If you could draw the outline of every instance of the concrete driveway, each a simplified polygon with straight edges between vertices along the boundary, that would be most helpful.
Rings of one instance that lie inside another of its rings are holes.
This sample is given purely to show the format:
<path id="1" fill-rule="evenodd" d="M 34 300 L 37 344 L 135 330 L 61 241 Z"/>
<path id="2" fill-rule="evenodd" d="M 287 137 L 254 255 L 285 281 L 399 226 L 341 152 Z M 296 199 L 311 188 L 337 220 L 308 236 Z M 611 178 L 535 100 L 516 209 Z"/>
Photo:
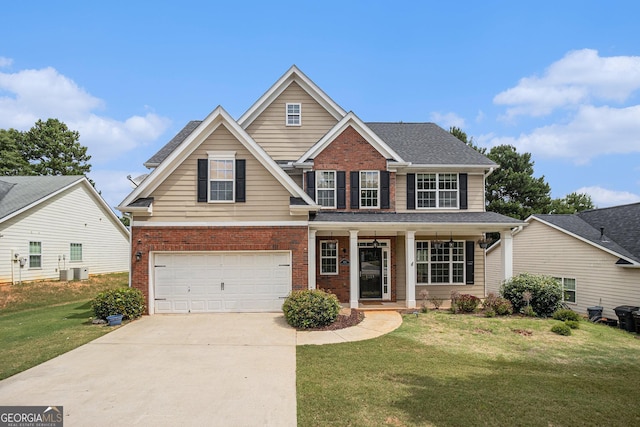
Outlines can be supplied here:
<path id="1" fill-rule="evenodd" d="M 296 408 L 295 359 L 296 331 L 287 326 L 282 314 L 272 313 L 155 315 L 142 318 L 72 351 L 0 382 L 0 405 L 64 406 L 64 426 L 104 426 L 125 425 L 174 426 L 179 425 L 296 426 Z"/>

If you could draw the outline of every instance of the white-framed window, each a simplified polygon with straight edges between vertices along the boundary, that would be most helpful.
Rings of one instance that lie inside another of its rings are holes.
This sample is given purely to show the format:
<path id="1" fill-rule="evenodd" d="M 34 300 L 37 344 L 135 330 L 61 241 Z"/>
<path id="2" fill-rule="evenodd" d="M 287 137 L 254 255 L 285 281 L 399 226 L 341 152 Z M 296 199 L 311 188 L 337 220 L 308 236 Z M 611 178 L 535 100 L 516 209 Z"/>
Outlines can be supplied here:
<path id="1" fill-rule="evenodd" d="M 316 171 L 316 200 L 319 205 L 323 207 L 334 208 L 336 207 L 336 171 Z"/>
<path id="2" fill-rule="evenodd" d="M 454 173 L 420 173 L 416 175 L 416 204 L 417 208 L 458 208 L 458 197 L 459 181 L 458 174 Z"/>
<path id="3" fill-rule="evenodd" d="M 359 184 L 360 194 L 360 208 L 379 208 L 380 171 L 360 171 L 360 180 Z"/>
<path id="4" fill-rule="evenodd" d="M 555 279 L 561 284 L 563 293 L 563 301 L 569 303 L 573 303 L 573 304 L 577 303 L 577 299 L 576 278 L 564 278 L 556 277 Z"/>
<path id="5" fill-rule="evenodd" d="M 416 241 L 416 278 L 418 284 L 465 284 L 465 241 L 446 242 Z"/>
<path id="6" fill-rule="evenodd" d="M 286 126 L 301 126 L 301 103 L 286 103 Z"/>
<path id="7" fill-rule="evenodd" d="M 70 258 L 69 258 L 71 262 L 76 261 L 82 261 L 82 244 L 80 243 L 71 243 L 70 246 Z"/>
<path id="8" fill-rule="evenodd" d="M 320 246 L 320 273 L 324 275 L 334 275 L 338 274 L 338 242 L 330 240 L 331 241 L 321 241 Z"/>
<path id="9" fill-rule="evenodd" d="M 29 268 L 37 269 L 42 268 L 42 243 L 35 241 L 29 241 Z"/>
<path id="10" fill-rule="evenodd" d="M 209 202 L 233 202 L 235 199 L 235 153 L 209 153 L 209 168 L 208 199 Z"/>

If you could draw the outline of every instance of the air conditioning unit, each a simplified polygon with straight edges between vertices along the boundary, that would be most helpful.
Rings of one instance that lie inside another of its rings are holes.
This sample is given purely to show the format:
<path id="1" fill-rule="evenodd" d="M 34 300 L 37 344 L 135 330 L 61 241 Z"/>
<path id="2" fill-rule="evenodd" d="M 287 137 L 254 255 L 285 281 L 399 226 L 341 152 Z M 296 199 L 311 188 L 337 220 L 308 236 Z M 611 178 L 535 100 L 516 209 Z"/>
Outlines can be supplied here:
<path id="1" fill-rule="evenodd" d="M 74 279 L 74 271 L 70 269 L 61 270 L 59 271 L 60 275 L 60 281 L 70 281 Z"/>
<path id="2" fill-rule="evenodd" d="M 81 267 L 79 268 L 73 268 L 73 279 L 76 280 L 87 280 L 89 275 L 87 267 Z"/>

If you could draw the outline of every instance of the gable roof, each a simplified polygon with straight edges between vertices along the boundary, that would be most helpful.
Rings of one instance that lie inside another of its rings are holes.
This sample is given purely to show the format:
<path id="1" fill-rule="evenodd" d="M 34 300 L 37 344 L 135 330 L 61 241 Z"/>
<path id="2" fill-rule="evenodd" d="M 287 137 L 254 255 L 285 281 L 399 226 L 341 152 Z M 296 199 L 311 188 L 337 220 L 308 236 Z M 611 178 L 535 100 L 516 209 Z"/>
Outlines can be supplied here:
<path id="1" fill-rule="evenodd" d="M 333 140 L 341 134 L 347 127 L 351 126 L 375 149 L 385 158 L 389 160 L 393 160 L 397 162 L 404 162 L 400 155 L 397 153 L 376 134 L 369 129 L 353 112 L 349 112 L 345 117 L 340 120 L 330 131 L 298 159 L 299 164 L 315 157 L 334 141 Z"/>
<path id="2" fill-rule="evenodd" d="M 117 209 L 124 212 L 129 212 L 131 206 L 138 207 L 135 203 L 138 199 L 148 198 L 155 189 L 211 134 L 220 126 L 224 125 L 234 136 L 283 186 L 294 197 L 302 199 L 310 206 L 317 206 L 314 202 L 293 180 L 231 117 L 222 107 L 218 106 L 201 122 L 174 148 L 140 185 L 133 190 L 120 204 Z"/>
<path id="3" fill-rule="evenodd" d="M 497 167 L 497 164 L 434 123 L 410 123 L 369 122 L 364 123 L 406 161 L 411 162 L 413 166 L 449 166 L 453 165 L 460 166 L 474 166 Z"/>
<path id="4" fill-rule="evenodd" d="M 629 264 L 640 265 L 640 203 L 586 211 L 575 214 L 565 215 L 548 214 L 544 215 L 534 214 L 527 222 L 533 219 L 540 221 L 622 258 L 621 264 Z M 603 226 L 604 234 L 600 231 Z"/>
<path id="5" fill-rule="evenodd" d="M 332 116 L 338 120 L 345 116 L 346 112 L 312 81 L 294 65 L 293 65 L 271 87 L 238 119 L 238 123 L 244 130 L 294 81 L 301 87 Z"/>
<path id="6" fill-rule="evenodd" d="M 0 177 L 0 222 L 6 221 L 51 198 L 76 185 L 83 185 L 92 195 L 97 203 L 123 233 L 129 235 L 127 229 L 84 175 L 70 175 L 68 176 L 6 176 Z"/>
<path id="7" fill-rule="evenodd" d="M 196 120 L 186 123 L 188 124 L 181 130 L 164 146 L 149 159 L 144 164 L 145 167 L 150 168 L 155 168 L 179 146 L 202 122 L 201 120 Z"/>

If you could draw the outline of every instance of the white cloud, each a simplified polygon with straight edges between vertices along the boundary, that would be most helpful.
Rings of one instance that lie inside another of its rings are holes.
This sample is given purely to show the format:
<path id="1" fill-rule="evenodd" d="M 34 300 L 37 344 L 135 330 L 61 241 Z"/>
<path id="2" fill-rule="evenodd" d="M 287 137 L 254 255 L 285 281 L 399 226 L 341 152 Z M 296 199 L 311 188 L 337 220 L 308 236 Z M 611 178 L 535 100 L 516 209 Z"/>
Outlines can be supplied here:
<path id="1" fill-rule="evenodd" d="M 615 191 L 596 186 L 592 186 L 588 187 L 582 187 L 575 191 L 578 193 L 585 193 L 592 197 L 593 204 L 600 208 L 611 206 L 621 205 L 640 202 L 640 195 L 635 194 L 625 191 Z"/>
<path id="2" fill-rule="evenodd" d="M 11 58 L 1 57 L 0 55 L 0 68 L 7 67 L 11 66 L 13 64 L 13 60 Z"/>
<path id="3" fill-rule="evenodd" d="M 599 57 L 597 50 L 584 49 L 567 53 L 563 58 L 549 66 L 542 77 L 535 76 L 522 78 L 516 86 L 494 96 L 494 104 L 510 106 L 505 114 L 507 118 L 522 115 L 541 116 L 549 114 L 556 109 L 603 101 L 623 103 L 632 94 L 640 88 L 640 56 Z"/>
<path id="4" fill-rule="evenodd" d="M 637 137 L 640 132 L 640 105 L 623 108 L 585 106 L 580 107 L 570 122 L 563 124 L 553 124 L 538 128 L 528 134 L 522 134 L 517 137 L 508 137 L 492 138 L 487 142 L 491 146 L 506 144 L 514 145 L 521 152 L 530 152 L 543 157 L 560 157 L 572 159 L 577 163 L 585 163 L 597 156 L 608 154 L 640 153 L 640 141 Z"/>
<path id="5" fill-rule="evenodd" d="M 88 148 L 88 152 L 92 156 L 91 163 L 95 165 L 118 158 L 125 153 L 154 140 L 166 130 L 170 123 L 169 119 L 150 113 L 143 116 L 132 116 L 122 122 L 93 112 L 104 107 L 104 101 L 93 96 L 69 78 L 49 67 L 37 70 L 23 70 L 13 73 L 0 73 L 0 93 L 8 93 L 14 96 L 0 96 L 0 128 L 12 127 L 21 130 L 29 129 L 39 119 L 56 118 L 66 123 L 70 129 L 77 130 L 80 134 L 80 143 Z"/>
<path id="6" fill-rule="evenodd" d="M 430 120 L 435 123 L 446 129 L 453 127 L 464 128 L 465 124 L 465 120 L 456 114 L 451 112 L 447 113 L 434 112 L 430 114 Z"/>

